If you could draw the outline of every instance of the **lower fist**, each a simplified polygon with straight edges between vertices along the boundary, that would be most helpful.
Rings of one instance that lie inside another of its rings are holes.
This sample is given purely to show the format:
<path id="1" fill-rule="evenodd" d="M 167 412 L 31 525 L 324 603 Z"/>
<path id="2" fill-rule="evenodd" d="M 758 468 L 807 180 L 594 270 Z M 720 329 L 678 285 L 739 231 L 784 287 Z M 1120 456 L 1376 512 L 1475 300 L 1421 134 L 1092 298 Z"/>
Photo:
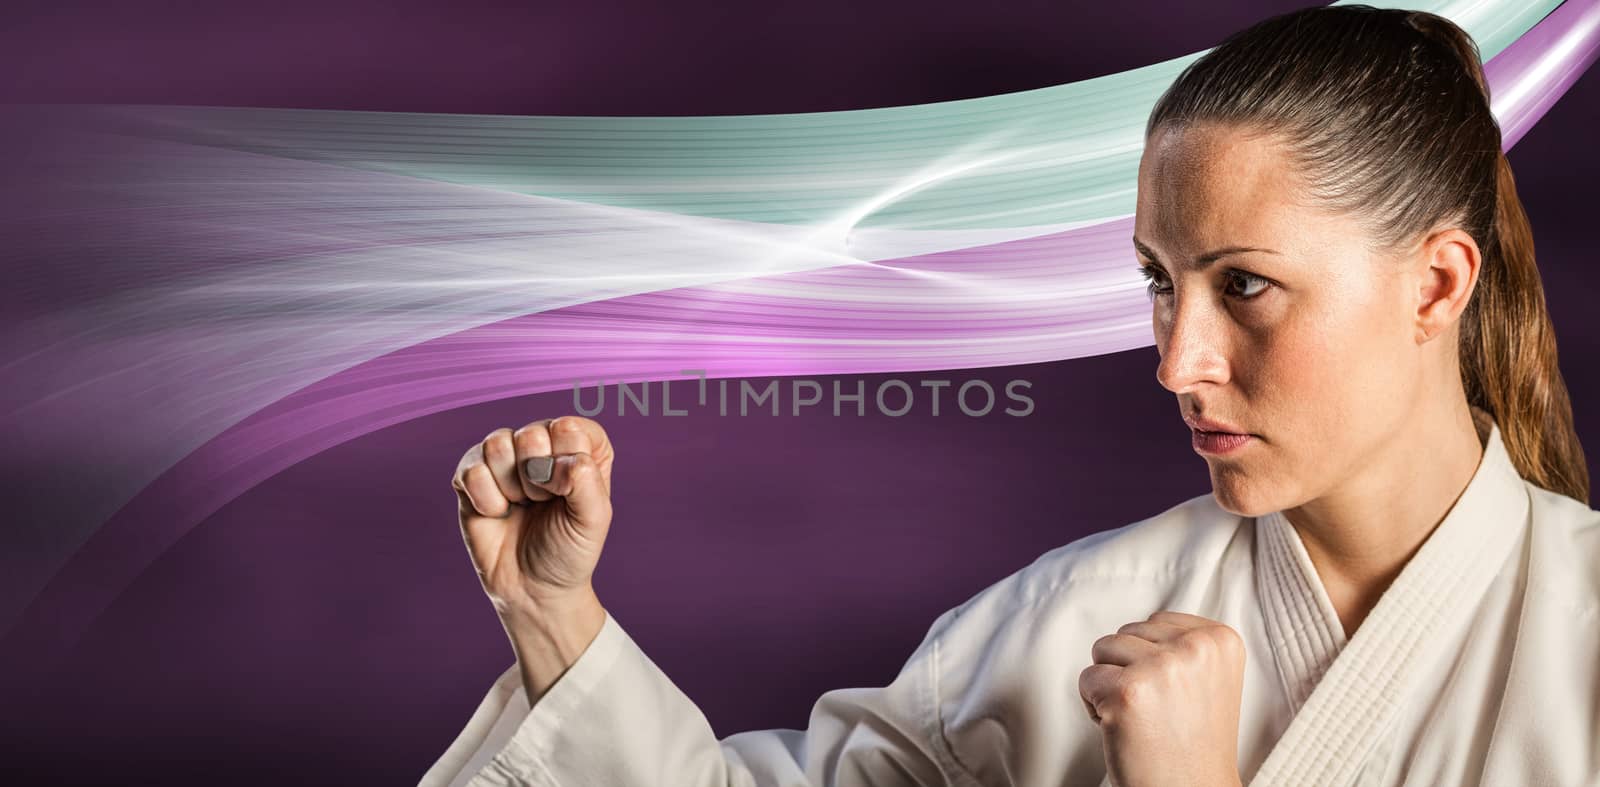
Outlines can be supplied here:
<path id="1" fill-rule="evenodd" d="M 1243 640 L 1235 630 L 1220 622 L 1184 613 L 1159 610 L 1144 621 L 1127 624 L 1092 644 L 1093 664 L 1079 674 L 1080 695 L 1089 717 L 1100 726 L 1108 779 L 1118 787 L 1165 787 L 1169 785 L 1239 786 L 1236 757 L 1245 654 Z"/>

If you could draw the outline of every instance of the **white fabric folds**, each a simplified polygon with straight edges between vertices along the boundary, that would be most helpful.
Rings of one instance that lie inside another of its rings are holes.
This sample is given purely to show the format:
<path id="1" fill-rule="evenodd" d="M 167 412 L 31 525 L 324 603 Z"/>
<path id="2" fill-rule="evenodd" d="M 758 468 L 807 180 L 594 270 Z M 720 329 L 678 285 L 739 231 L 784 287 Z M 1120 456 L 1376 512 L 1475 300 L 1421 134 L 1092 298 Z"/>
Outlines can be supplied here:
<path id="1" fill-rule="evenodd" d="M 1100 738 L 1078 700 L 1077 681 L 1095 639 L 1163 608 L 1226 622 L 1241 633 L 1248 648 L 1237 757 L 1242 781 L 1251 787 L 1436 785 L 1574 787 L 1600 786 L 1600 511 L 1527 482 L 1517 474 L 1492 418 L 1475 409 L 1486 453 L 1466 490 L 1348 640 L 1298 534 L 1280 511 L 1257 519 L 1227 513 L 1208 495 L 1187 500 L 1158 515 L 1059 547 L 940 616 L 889 686 L 830 690 L 814 703 L 806 730 L 756 730 L 717 739 L 699 709 L 657 668 L 612 616 L 576 663 L 530 711 L 514 665 L 501 675 L 458 737 L 423 779 L 424 787 L 507 785 L 550 787 L 1053 787 L 1106 783 Z"/>

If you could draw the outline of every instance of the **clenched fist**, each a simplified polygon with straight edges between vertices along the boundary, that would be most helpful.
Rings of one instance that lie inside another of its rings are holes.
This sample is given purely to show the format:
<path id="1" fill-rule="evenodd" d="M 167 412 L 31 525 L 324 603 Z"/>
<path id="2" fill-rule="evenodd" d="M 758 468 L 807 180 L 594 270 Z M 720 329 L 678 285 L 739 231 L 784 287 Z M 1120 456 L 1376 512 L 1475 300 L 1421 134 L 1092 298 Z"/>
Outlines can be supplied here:
<path id="1" fill-rule="evenodd" d="M 570 415 L 534 421 L 518 429 L 498 428 L 465 452 L 452 478 L 463 536 L 484 589 L 504 621 L 534 619 L 593 598 L 591 579 L 612 520 L 610 489 L 614 450 L 602 426 L 591 419 Z"/>
<path id="2" fill-rule="evenodd" d="M 1184 613 L 1158 610 L 1145 621 L 1130 623 L 1096 641 L 1092 647 L 1093 664 L 1079 675 L 1080 694 L 1089 717 L 1100 726 L 1108 779 L 1115 787 L 1163 787 L 1176 784 L 1197 787 L 1236 787 L 1241 783 L 1237 767 L 1237 743 L 1245 657 L 1244 641 L 1235 630 L 1220 622 Z"/>

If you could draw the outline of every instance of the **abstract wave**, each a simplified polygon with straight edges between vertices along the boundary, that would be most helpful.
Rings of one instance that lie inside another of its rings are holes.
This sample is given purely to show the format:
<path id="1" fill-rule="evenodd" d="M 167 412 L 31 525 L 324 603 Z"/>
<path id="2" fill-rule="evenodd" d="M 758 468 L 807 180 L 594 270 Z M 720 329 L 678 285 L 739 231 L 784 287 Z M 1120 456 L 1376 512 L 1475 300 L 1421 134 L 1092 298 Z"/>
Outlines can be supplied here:
<path id="1" fill-rule="evenodd" d="M 198 521 L 260 481 L 328 447 L 391 424 L 468 404 L 601 381 L 685 379 L 694 368 L 713 378 L 973 368 L 1087 357 L 1151 344 L 1148 303 L 1127 249 L 1142 128 L 1151 103 L 1193 56 L 1069 85 L 955 102 L 831 113 L 687 118 L 519 117 L 148 106 L 34 107 L 4 125 L 10 149 L 31 151 L 18 175 L 36 199 L 4 223 L 12 281 L 0 343 L 0 434 L 31 462 L 11 476 L 53 489 L 79 446 L 93 444 L 112 460 L 93 490 L 64 499 L 46 550 L 14 551 L 0 587 L 0 628 L 38 645 L 70 641 L 112 597 Z M 1515 143 L 1593 61 L 1600 46 L 1600 3 L 1438 2 L 1427 7 L 1461 23 L 1482 46 L 1507 147 Z M 72 264 L 47 270 L 27 266 L 44 258 Z"/>

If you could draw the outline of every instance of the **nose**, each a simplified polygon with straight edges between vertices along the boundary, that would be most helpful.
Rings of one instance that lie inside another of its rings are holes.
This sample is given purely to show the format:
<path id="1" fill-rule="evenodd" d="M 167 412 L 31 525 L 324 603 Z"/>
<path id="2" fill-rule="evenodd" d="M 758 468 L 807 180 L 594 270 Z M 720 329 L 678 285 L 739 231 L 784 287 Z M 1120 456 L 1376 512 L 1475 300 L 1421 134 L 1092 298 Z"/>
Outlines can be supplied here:
<path id="1" fill-rule="evenodd" d="M 1186 301 L 1174 297 L 1172 306 L 1156 305 L 1154 320 L 1154 331 L 1161 360 L 1156 374 L 1161 386 L 1176 394 L 1188 393 L 1207 383 L 1220 385 L 1228 382 L 1229 370 L 1226 354 L 1227 330 L 1225 319 L 1212 306 L 1194 298 Z"/>

